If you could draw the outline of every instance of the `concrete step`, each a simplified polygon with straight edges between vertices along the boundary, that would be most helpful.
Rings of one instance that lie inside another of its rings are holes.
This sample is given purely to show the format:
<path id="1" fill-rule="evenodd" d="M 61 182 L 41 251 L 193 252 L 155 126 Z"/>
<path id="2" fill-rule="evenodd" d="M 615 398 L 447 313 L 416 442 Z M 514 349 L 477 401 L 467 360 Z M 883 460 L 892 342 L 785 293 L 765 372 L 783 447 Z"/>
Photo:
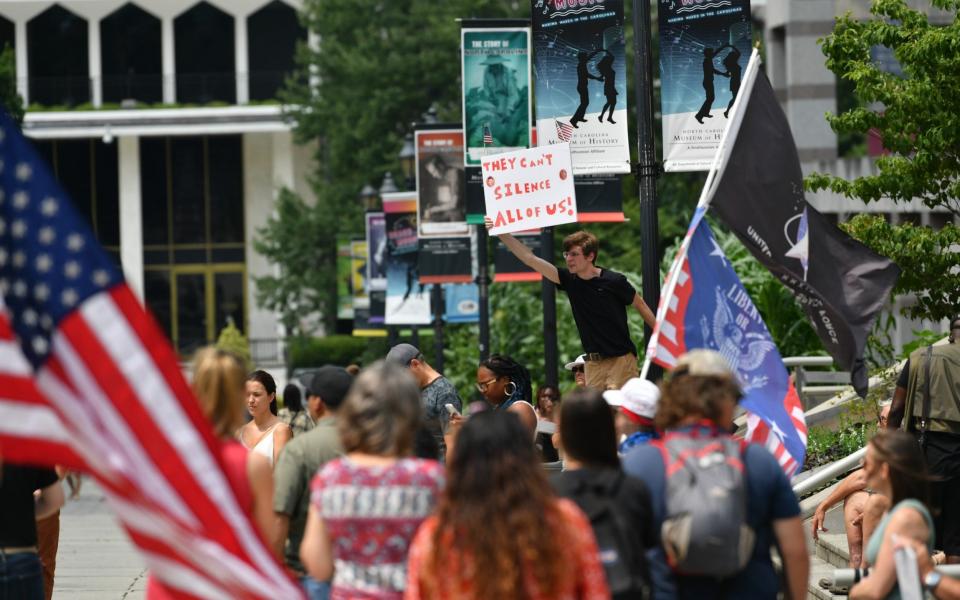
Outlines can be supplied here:
<path id="1" fill-rule="evenodd" d="M 839 600 L 846 599 L 846 595 L 833 595 L 828 591 L 819 586 L 820 579 L 825 578 L 832 579 L 833 573 L 835 566 L 814 555 L 810 557 L 810 576 L 808 582 L 807 600 Z"/>
<path id="2" fill-rule="evenodd" d="M 847 541 L 845 533 L 821 532 L 815 546 L 815 555 L 819 558 L 834 566 L 836 568 L 848 568 L 849 554 Z"/>

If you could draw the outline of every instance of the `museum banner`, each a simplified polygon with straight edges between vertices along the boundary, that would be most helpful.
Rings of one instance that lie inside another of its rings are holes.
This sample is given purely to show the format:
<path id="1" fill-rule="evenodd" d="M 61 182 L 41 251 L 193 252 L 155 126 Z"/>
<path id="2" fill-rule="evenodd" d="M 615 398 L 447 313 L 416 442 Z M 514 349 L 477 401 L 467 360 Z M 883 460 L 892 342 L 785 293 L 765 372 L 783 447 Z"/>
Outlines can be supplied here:
<path id="1" fill-rule="evenodd" d="M 367 282 L 367 257 L 368 245 L 366 239 L 351 240 L 351 272 L 354 314 L 354 324 L 352 335 L 364 337 L 379 336 L 385 336 L 386 332 L 383 328 L 371 322 L 370 308 L 371 304 Z"/>
<path id="2" fill-rule="evenodd" d="M 532 113 L 530 93 L 530 27 L 516 27 L 478 26 L 483 22 L 465 21 L 461 30 L 462 108 L 465 141 L 464 160 L 466 167 L 478 167 L 485 156 L 502 152 L 522 149 L 530 147 L 529 133 L 532 123 Z"/>
<path id="3" fill-rule="evenodd" d="M 386 252 L 387 246 L 384 221 L 384 212 L 366 212 L 365 221 L 367 248 L 367 287 L 369 292 L 386 290 Z"/>
<path id="4" fill-rule="evenodd" d="M 468 236 L 469 230 L 466 221 L 466 193 L 464 163 L 464 140 L 462 128 L 458 125 L 419 125 L 415 132 L 418 238 Z"/>
<path id="5" fill-rule="evenodd" d="M 471 245 L 471 240 L 468 236 L 454 238 L 429 238 L 419 240 L 419 282 L 423 284 L 464 283 L 472 282 L 474 278 Z"/>
<path id="6" fill-rule="evenodd" d="M 741 74 L 750 56 L 752 40 L 750 5 L 748 0 L 659 0 L 659 15 L 661 102 L 664 167 L 665 171 L 708 171 L 711 165 L 741 81 Z"/>
<path id="7" fill-rule="evenodd" d="M 495 283 L 518 282 L 536 282 L 542 279 L 541 274 L 523 263 L 508 249 L 498 237 L 494 237 L 494 275 L 493 279 Z M 514 234 L 516 239 L 532 250 L 536 256 L 550 261 L 551 259 L 543 256 L 542 240 L 539 229 L 534 231 L 520 232 Z"/>
<path id="8" fill-rule="evenodd" d="M 539 146 L 570 142 L 573 170 L 575 174 L 622 174 L 631 172 L 628 134 L 624 16 L 624 0 L 601 0 L 586 2 L 575 0 L 532 0 L 534 71 L 538 141 Z"/>
<path id="9" fill-rule="evenodd" d="M 419 282 L 419 268 L 418 261 L 419 251 L 416 218 L 416 192 L 400 192 L 384 194 L 382 198 L 385 218 L 385 227 L 387 243 L 387 285 L 385 305 L 385 324 L 390 325 L 422 325 L 429 324 L 431 320 L 430 291 L 425 285 Z"/>

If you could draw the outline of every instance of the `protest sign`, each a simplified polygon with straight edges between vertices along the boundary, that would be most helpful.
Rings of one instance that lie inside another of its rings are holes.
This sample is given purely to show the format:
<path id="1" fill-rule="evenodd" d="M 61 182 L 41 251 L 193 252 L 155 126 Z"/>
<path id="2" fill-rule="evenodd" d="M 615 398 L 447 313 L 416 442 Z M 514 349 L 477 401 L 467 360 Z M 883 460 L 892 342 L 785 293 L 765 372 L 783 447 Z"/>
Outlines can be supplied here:
<path id="1" fill-rule="evenodd" d="M 434 128 L 423 128 L 415 130 L 417 199 L 418 203 L 418 237 L 449 237 L 468 234 L 469 230 L 466 221 L 465 177 L 463 159 L 463 131 L 457 126 L 439 125 Z"/>
<path id="2" fill-rule="evenodd" d="M 750 56 L 752 39 L 749 0 L 682 0 L 659 0 L 660 65 L 664 167 L 666 171 L 684 171 L 709 170 L 726 124 L 730 108 L 740 86 L 742 70 Z"/>
<path id="3" fill-rule="evenodd" d="M 496 235 L 573 222 L 577 222 L 577 208 L 569 145 L 564 143 L 502 154 L 484 159 L 482 168 L 486 213 L 494 222 L 490 235 Z"/>
<path id="4" fill-rule="evenodd" d="M 365 214 L 367 249 L 367 283 L 369 292 L 386 290 L 386 258 L 387 242 L 384 227 L 384 214 L 380 212 L 369 212 Z"/>
<path id="5" fill-rule="evenodd" d="M 473 27 L 474 22 L 466 22 L 461 33 L 463 123 L 466 141 L 465 148 L 465 163 L 467 167 L 478 166 L 484 156 L 530 147 L 529 132 L 532 120 L 530 93 L 530 27 Z"/>
<path id="6" fill-rule="evenodd" d="M 623 0 L 584 1 L 556 0 L 534 0 L 532 6 L 535 87 L 537 126 L 540 146 L 570 142 L 574 174 L 630 173 L 630 152 L 628 134 L 626 72 Z"/>
<path id="7" fill-rule="evenodd" d="M 418 243 L 416 217 L 416 192 L 400 192 L 382 195 L 387 245 L 387 289 L 385 303 L 385 323 L 389 325 L 424 325 L 431 323 L 430 298 L 429 289 L 419 282 L 418 259 Z"/>

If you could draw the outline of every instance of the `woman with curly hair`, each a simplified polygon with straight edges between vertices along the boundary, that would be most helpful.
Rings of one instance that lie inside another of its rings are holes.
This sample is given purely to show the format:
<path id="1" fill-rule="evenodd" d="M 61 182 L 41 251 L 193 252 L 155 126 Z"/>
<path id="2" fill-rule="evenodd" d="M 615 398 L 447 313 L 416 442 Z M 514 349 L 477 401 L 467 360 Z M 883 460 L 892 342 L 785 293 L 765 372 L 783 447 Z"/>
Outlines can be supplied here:
<path id="1" fill-rule="evenodd" d="M 524 427 L 517 416 L 499 411 L 487 411 L 470 417 L 459 433 L 456 445 L 448 459 L 447 486 L 441 496 L 436 515 L 427 519 L 417 532 L 410 550 L 405 600 L 517 598 L 536 600 L 606 599 L 610 597 L 590 522 L 572 501 L 556 498 L 537 459 L 535 447 L 524 439 Z"/>
<path id="2" fill-rule="evenodd" d="M 525 367 L 508 356 L 495 354 L 480 362 L 476 373 L 477 388 L 494 410 L 515 413 L 528 430 L 531 440 L 535 435 L 537 424 L 537 414 L 531 402 L 533 397 L 530 373 Z"/>

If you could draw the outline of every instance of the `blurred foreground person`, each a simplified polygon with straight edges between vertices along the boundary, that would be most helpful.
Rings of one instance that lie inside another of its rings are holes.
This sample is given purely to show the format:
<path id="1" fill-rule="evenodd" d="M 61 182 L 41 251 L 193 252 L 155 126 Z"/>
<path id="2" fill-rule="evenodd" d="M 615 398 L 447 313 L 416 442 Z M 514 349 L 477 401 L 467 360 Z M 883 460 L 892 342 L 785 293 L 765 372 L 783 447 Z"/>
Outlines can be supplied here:
<path id="1" fill-rule="evenodd" d="M 402 597 L 407 571 L 408 546 L 421 522 L 432 512 L 445 480 L 439 462 L 411 457 L 421 414 L 420 388 L 405 367 L 379 362 L 360 373 L 337 412 L 337 424 L 345 456 L 328 462 L 314 478 L 306 529 L 300 551 L 300 558 L 310 576 L 319 581 L 332 580 L 331 598 L 398 599 Z"/>
<path id="2" fill-rule="evenodd" d="M 499 411 L 488 411 L 471 416 L 461 428 L 448 462 L 448 481 L 436 513 L 420 527 L 410 551 L 406 600 L 487 599 L 569 600 L 610 598 L 590 523 L 572 501 L 555 498 L 526 430 L 516 415 Z"/>
<path id="3" fill-rule="evenodd" d="M 624 471 L 643 480 L 651 492 L 655 531 L 661 532 L 661 546 L 649 555 L 655 598 L 690 600 L 721 599 L 728 600 L 775 599 L 782 583 L 771 562 L 771 548 L 776 545 L 783 560 L 787 598 L 800 600 L 806 597 L 809 565 L 797 500 L 782 468 L 766 448 L 731 438 L 735 407 L 742 394 L 735 375 L 719 352 L 695 350 L 682 356 L 665 382 L 654 423 L 665 434 L 663 439 L 635 447 L 623 457 Z M 686 458 L 692 455 L 700 457 L 696 462 Z"/>
<path id="4" fill-rule="evenodd" d="M 264 540 L 269 540 L 273 523 L 272 499 L 273 487 L 271 467 L 266 457 L 256 452 L 249 452 L 233 437 L 244 417 L 245 372 L 239 360 L 230 353 L 211 347 L 198 350 L 193 367 L 192 388 L 204 415 L 212 423 L 214 434 L 220 441 L 219 453 L 227 480 L 238 500 L 240 507 L 253 517 L 252 521 Z M 150 600 L 182 597 L 167 590 L 162 583 L 151 577 L 147 584 L 146 597 Z"/>
<path id="5" fill-rule="evenodd" d="M 653 529 L 650 494 L 642 481 L 624 474 L 620 467 L 615 435 L 614 416 L 607 402 L 599 392 L 590 387 L 570 393 L 560 409 L 560 442 L 565 455 L 565 471 L 552 476 L 551 482 L 559 495 L 574 501 L 590 520 L 596 538 L 611 594 L 614 600 L 642 600 L 646 598 L 649 588 L 649 575 L 644 556 L 647 551 L 657 545 L 657 537 Z"/>
<path id="6" fill-rule="evenodd" d="M 299 386 L 293 383 L 289 383 L 284 387 L 282 395 L 284 406 L 278 413 L 279 419 L 285 424 L 292 427 L 292 423 L 303 410 L 302 401 L 302 394 Z"/>
<path id="7" fill-rule="evenodd" d="M 889 499 L 892 507 L 884 516 L 868 541 L 865 552 L 866 561 L 871 568 L 869 575 L 851 588 L 849 596 L 851 600 L 884 598 L 889 600 L 900 599 L 894 555 L 894 546 L 896 537 L 915 540 L 925 545 L 925 552 L 929 555 L 933 545 L 934 523 L 926 504 L 929 499 L 929 481 L 925 459 L 913 435 L 899 430 L 885 430 L 877 433 L 868 444 L 863 467 L 869 487 Z"/>

